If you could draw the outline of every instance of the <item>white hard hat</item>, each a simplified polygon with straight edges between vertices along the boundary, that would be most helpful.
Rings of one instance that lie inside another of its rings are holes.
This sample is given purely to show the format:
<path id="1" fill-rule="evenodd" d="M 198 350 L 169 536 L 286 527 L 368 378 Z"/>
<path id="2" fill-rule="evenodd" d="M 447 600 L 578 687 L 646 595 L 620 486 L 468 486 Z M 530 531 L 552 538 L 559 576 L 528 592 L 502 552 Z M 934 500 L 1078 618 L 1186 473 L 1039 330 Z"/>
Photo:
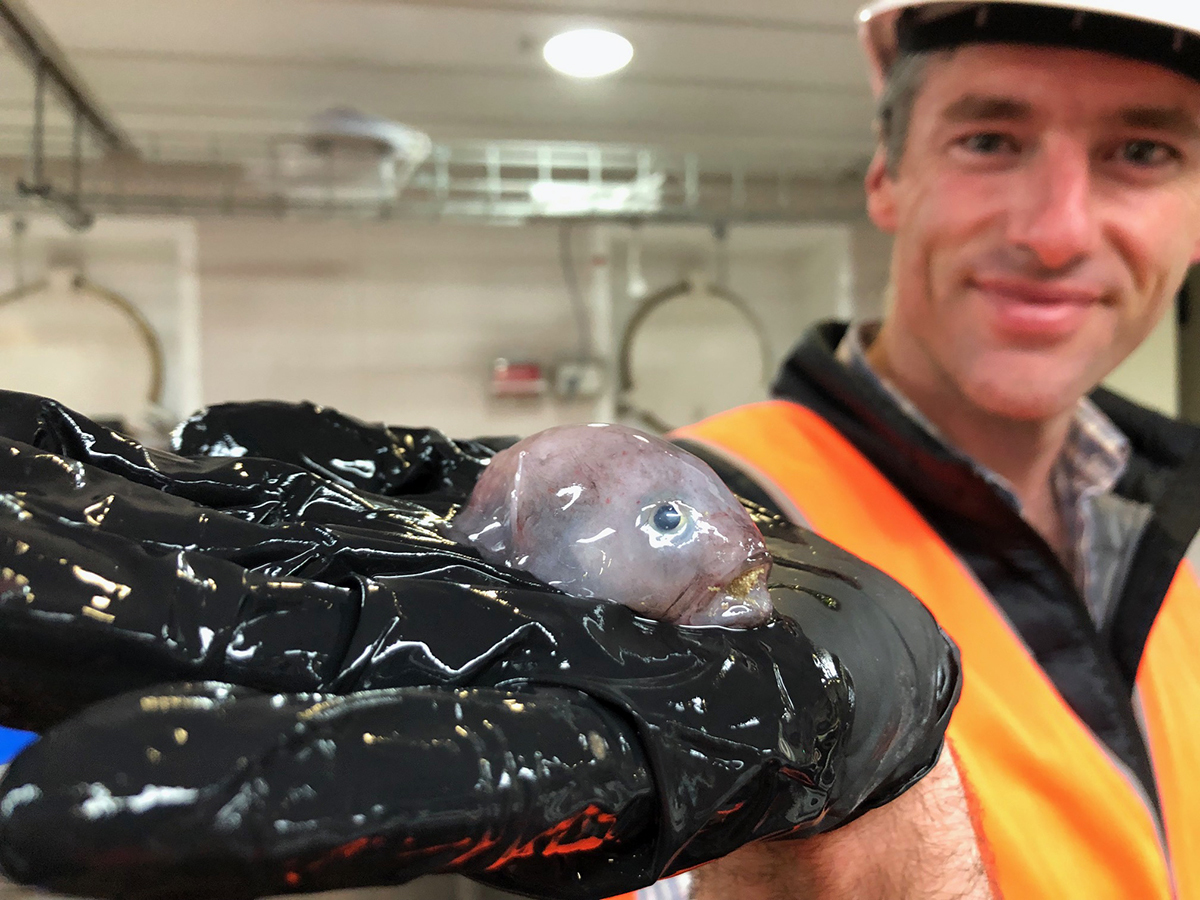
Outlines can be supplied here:
<path id="1" fill-rule="evenodd" d="M 860 39 L 868 56 L 872 85 L 877 94 L 882 88 L 888 70 L 901 51 L 951 46 L 972 41 L 1029 42 L 1100 50 L 1160 64 L 1200 80 L 1200 0 L 1007 0 L 1003 2 L 948 2 L 944 0 L 876 0 L 860 9 L 857 16 Z M 920 36 L 906 42 L 906 34 Z"/>

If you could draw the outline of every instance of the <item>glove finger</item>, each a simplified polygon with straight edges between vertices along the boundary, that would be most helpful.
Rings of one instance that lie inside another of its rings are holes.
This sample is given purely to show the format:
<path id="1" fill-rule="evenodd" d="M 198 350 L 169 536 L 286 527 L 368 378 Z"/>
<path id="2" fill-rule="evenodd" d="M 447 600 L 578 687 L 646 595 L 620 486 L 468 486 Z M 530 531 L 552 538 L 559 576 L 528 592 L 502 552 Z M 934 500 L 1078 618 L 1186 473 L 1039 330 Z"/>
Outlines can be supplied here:
<path id="1" fill-rule="evenodd" d="M 622 719 L 578 692 L 555 690 L 525 692 L 408 690 L 371 692 L 344 697 L 266 694 L 211 683 L 168 686 L 107 701 L 54 729 L 16 759 L 0 784 L 0 863 L 14 880 L 88 896 L 130 898 L 244 896 L 398 883 L 432 872 L 485 873 L 519 859 L 526 861 L 524 891 L 535 896 L 597 896 L 649 882 L 654 836 L 653 785 L 631 728 Z"/>
<path id="2" fill-rule="evenodd" d="M 174 448 L 185 456 L 240 456 L 263 457 L 301 467 L 356 491 L 391 496 L 436 493 L 467 495 L 498 445 L 496 441 L 452 441 L 434 429 L 389 427 L 365 423 L 351 416 L 309 403 L 259 401 L 213 405 L 188 418 L 174 434 Z"/>
<path id="3" fill-rule="evenodd" d="M 361 596 L 356 583 L 353 588 L 268 576 L 215 557 L 180 548 L 170 553 L 42 509 L 36 497 L 0 497 L 0 714 L 5 724 L 38 730 L 94 701 L 129 689 L 169 679 L 218 677 L 292 691 L 316 689 L 338 672 L 359 613 Z"/>

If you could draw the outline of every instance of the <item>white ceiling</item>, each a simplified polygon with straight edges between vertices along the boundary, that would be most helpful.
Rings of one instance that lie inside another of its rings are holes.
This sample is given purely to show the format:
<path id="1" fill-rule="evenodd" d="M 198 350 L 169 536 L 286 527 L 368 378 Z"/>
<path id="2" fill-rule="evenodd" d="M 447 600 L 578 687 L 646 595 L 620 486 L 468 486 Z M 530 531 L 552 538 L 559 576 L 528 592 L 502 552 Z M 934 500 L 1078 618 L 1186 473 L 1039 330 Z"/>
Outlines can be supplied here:
<path id="1" fill-rule="evenodd" d="M 436 140 L 509 138 L 617 142 L 755 159 L 812 171 L 844 170 L 864 163 L 871 148 L 871 101 L 853 27 L 854 0 L 542 0 L 25 0 L 96 96 L 126 130 L 136 135 L 159 131 L 255 134 L 297 131 L 308 117 L 331 105 L 349 105 L 420 127 Z M 596 24 L 617 30 L 633 42 L 636 56 L 627 70 L 606 79 L 582 83 L 550 71 L 540 59 L 540 44 L 559 29 Z M 31 83 L 11 57 L 0 60 L 0 126 L 29 126 Z"/>

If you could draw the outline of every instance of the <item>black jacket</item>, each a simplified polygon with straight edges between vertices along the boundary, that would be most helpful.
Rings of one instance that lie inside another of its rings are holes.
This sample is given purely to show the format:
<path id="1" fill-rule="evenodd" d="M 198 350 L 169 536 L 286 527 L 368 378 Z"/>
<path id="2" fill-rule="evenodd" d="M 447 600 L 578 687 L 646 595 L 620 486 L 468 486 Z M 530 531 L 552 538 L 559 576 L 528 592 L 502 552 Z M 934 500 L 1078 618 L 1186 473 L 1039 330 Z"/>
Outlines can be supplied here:
<path id="1" fill-rule="evenodd" d="M 1200 429 L 1166 418 L 1101 388 L 1090 397 L 1131 441 L 1131 461 L 1116 493 L 1153 506 L 1153 516 L 1141 535 L 1109 626 L 1099 633 L 1071 576 L 1043 538 L 971 467 L 955 457 L 903 413 L 879 385 L 836 360 L 834 353 L 848 326 L 828 321 L 809 330 L 783 365 L 772 389 L 775 397 L 801 404 L 823 416 L 899 489 L 969 568 L 1007 618 L 1064 699 L 1105 745 L 1136 775 L 1156 803 L 1151 763 L 1132 708 L 1133 683 L 1146 640 L 1174 573 L 1200 526 L 1200 454 L 1196 450 Z"/>

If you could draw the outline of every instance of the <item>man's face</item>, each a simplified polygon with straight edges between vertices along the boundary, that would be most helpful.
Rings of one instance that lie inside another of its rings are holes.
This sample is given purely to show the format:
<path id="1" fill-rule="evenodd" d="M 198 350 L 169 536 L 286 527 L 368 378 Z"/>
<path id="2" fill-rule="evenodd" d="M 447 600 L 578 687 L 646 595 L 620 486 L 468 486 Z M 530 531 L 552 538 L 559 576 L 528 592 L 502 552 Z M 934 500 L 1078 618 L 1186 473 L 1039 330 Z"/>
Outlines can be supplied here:
<path id="1" fill-rule="evenodd" d="M 1191 261 L 1200 254 L 1200 84 L 1156 66 L 1085 51 L 1010 45 L 971 45 L 931 59 L 914 105 L 904 154 L 895 172 L 888 173 L 881 155 L 876 158 L 867 179 L 869 211 L 876 224 L 895 235 L 892 275 L 894 303 L 884 327 L 890 367 L 929 390 L 950 391 L 990 414 L 1017 419 L 1045 419 L 1071 407 L 1144 339 L 1173 299 Z"/>

